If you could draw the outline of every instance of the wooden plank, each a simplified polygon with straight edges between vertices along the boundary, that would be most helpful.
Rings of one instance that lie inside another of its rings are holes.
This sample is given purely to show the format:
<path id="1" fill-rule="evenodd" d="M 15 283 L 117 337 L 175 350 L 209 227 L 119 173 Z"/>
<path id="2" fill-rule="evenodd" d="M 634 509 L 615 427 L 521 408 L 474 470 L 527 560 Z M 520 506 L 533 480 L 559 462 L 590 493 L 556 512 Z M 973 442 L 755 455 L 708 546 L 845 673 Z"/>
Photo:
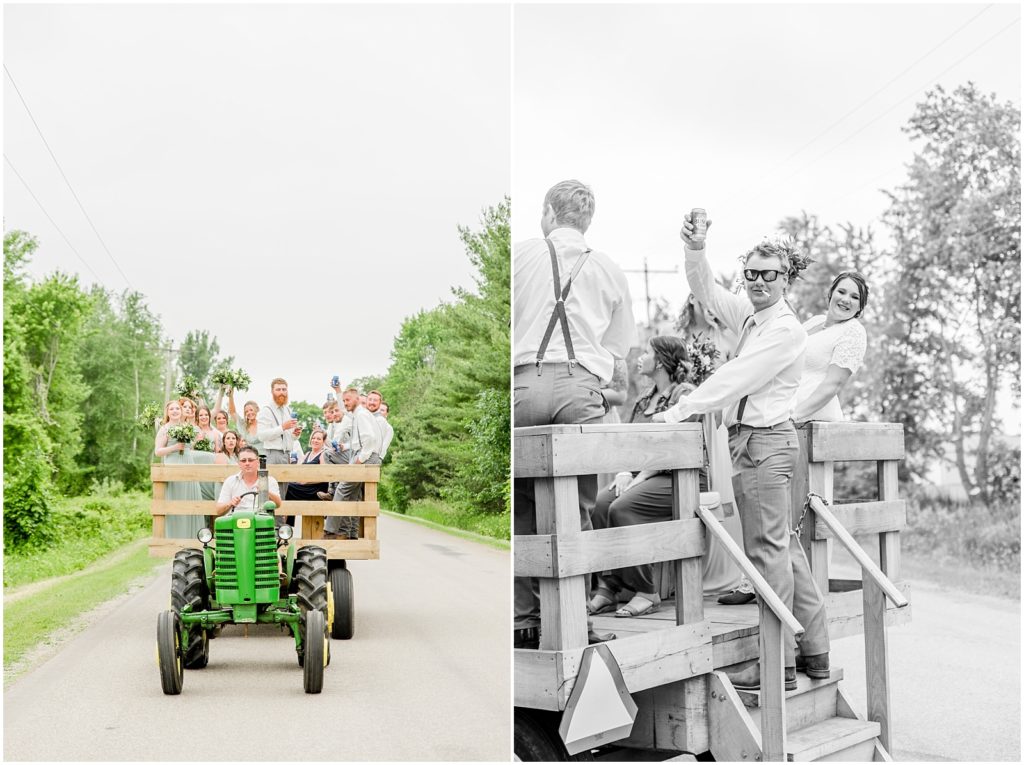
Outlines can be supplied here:
<path id="1" fill-rule="evenodd" d="M 751 763 L 762 760 L 760 734 L 749 717 L 737 692 L 724 674 L 716 671 L 709 677 L 709 694 L 707 702 L 709 709 L 709 750 L 717 762 L 746 762 Z"/>
<path id="2" fill-rule="evenodd" d="M 760 722 L 762 761 L 785 761 L 787 735 L 785 711 L 784 662 L 783 627 L 782 621 L 762 600 L 759 609 L 761 626 L 759 635 L 760 651 L 760 673 L 761 711 Z"/>
<path id="3" fill-rule="evenodd" d="M 811 431 L 811 423 L 806 423 L 797 429 L 797 436 L 799 451 L 790 485 L 791 489 L 791 528 L 795 529 L 800 517 L 809 489 L 809 448 L 808 441 Z"/>
<path id="4" fill-rule="evenodd" d="M 328 558 L 334 560 L 340 559 L 359 560 L 378 559 L 380 542 L 376 540 L 365 539 L 349 540 L 325 540 L 313 538 L 295 539 L 296 547 L 301 547 L 308 544 L 314 544 L 327 550 Z M 172 557 L 177 550 L 184 548 L 202 549 L 202 545 L 195 539 L 166 539 L 150 538 L 148 544 L 151 555 L 155 557 Z"/>
<path id="5" fill-rule="evenodd" d="M 673 569 L 677 624 L 683 624 L 704 620 L 703 605 L 702 561 L 690 558 L 675 562 Z M 675 470 L 672 474 L 672 516 L 675 522 L 693 518 L 699 507 L 699 473 L 695 470 Z M 703 522 L 696 520 L 697 526 L 703 533 Z M 704 430 L 700 430 L 701 438 Z"/>
<path id="6" fill-rule="evenodd" d="M 821 592 L 827 592 L 828 584 L 828 546 L 826 540 L 817 540 L 815 531 L 817 522 L 815 513 L 809 509 L 805 518 L 801 532 L 801 544 L 808 559 L 813 579 Z M 832 462 L 810 462 L 808 468 L 808 492 L 820 495 L 829 503 L 833 502 L 834 484 L 834 466 Z"/>
<path id="7" fill-rule="evenodd" d="M 681 423 L 677 424 L 588 425 L 579 426 L 579 432 L 553 431 L 547 435 L 551 443 L 539 447 L 536 437 L 541 435 L 540 428 L 531 428 L 529 433 L 522 433 L 517 428 L 514 440 L 514 468 L 516 477 L 553 477 L 617 472 L 621 470 L 700 468 L 703 464 L 702 431 L 700 423 Z"/>
<path id="8" fill-rule="evenodd" d="M 824 595 L 825 604 L 829 620 L 861 616 L 863 611 L 862 589 L 839 592 L 830 592 Z M 910 582 L 899 582 L 895 584 L 896 588 L 903 597 L 909 600 L 910 590 Z M 895 605 L 890 604 L 891 609 L 896 609 Z"/>
<path id="9" fill-rule="evenodd" d="M 899 531 L 906 527 L 906 502 L 902 500 L 890 500 L 873 502 L 834 504 L 831 507 L 832 512 L 847 531 L 854 536 L 872 533 Z M 822 540 L 834 537 L 832 532 L 823 521 L 815 516 L 813 531 L 815 540 Z"/>
<path id="10" fill-rule="evenodd" d="M 542 535 L 516 537 L 515 576 L 566 577 L 686 557 L 694 559 L 699 567 L 704 549 L 704 526 L 698 519 L 681 520 L 596 530 L 558 536 Z"/>
<path id="11" fill-rule="evenodd" d="M 156 557 L 173 558 L 176 553 L 183 548 L 202 549 L 202 545 L 195 539 L 167 539 L 154 537 L 149 540 L 148 545 L 150 557 Z"/>
<path id="12" fill-rule="evenodd" d="M 377 483 L 380 479 L 380 465 L 282 465 L 268 465 L 268 474 L 280 481 L 314 483 L 340 481 Z M 237 465 L 177 465 L 151 464 L 151 481 L 161 481 L 222 481 L 240 471 Z"/>
<path id="13" fill-rule="evenodd" d="M 324 516 L 310 516 L 302 515 L 302 522 L 301 531 L 303 539 L 320 539 L 323 537 L 324 525 Z"/>
<path id="14" fill-rule="evenodd" d="M 891 695 L 889 685 L 889 663 L 885 623 L 886 599 L 882 589 L 876 582 L 865 576 L 863 595 L 863 608 L 867 702 L 867 719 L 880 724 L 879 738 L 885 750 L 892 751 L 891 726 L 890 711 L 891 707 Z"/>
<path id="15" fill-rule="evenodd" d="M 663 750 L 679 750 L 689 752 L 703 752 L 709 750 L 708 697 L 708 675 L 703 675 L 691 679 L 657 686 L 650 690 L 654 697 L 653 719 L 655 748 Z"/>
<path id="16" fill-rule="evenodd" d="M 537 650 L 515 649 L 513 653 L 514 695 L 514 705 L 544 710 L 559 711 L 565 708 L 569 695 L 563 686 L 561 655 L 557 652 Z"/>
<path id="17" fill-rule="evenodd" d="M 879 537 L 880 569 L 892 580 L 898 580 L 901 576 L 899 530 L 885 530 L 889 533 L 881 533 Z M 878 488 L 880 500 L 890 502 L 899 501 L 898 461 L 882 461 L 878 467 Z"/>
<path id="18" fill-rule="evenodd" d="M 153 515 L 152 524 L 152 538 L 161 539 L 165 537 L 166 520 L 163 515 Z M 153 484 L 153 504 L 165 501 L 167 484 L 163 482 L 157 482 Z"/>
<path id="19" fill-rule="evenodd" d="M 607 644 L 620 667 L 627 687 L 631 693 L 704 674 L 712 670 L 712 648 L 710 642 L 710 625 L 705 621 L 611 641 Z M 563 651 L 514 650 L 514 696 L 516 705 L 540 709 L 563 709 L 573 689 L 585 648 Z M 546 657 L 556 657 L 553 665 Z"/>
<path id="20" fill-rule="evenodd" d="M 587 646 L 586 599 L 586 583 L 583 574 L 562 579 L 543 578 L 539 580 L 541 616 L 540 648 L 546 650 L 563 650 Z M 535 482 L 537 528 L 538 534 L 553 534 L 557 537 L 579 535 L 581 528 L 577 478 L 571 477 L 539 479 Z"/>
<path id="21" fill-rule="evenodd" d="M 810 461 L 815 462 L 831 461 L 900 460 L 905 455 L 903 425 L 895 423 L 813 422 L 811 426 L 812 431 L 810 441 Z"/>
<path id="22" fill-rule="evenodd" d="M 363 520 L 364 525 L 363 536 L 368 539 L 375 540 L 377 539 L 378 529 L 378 521 L 376 517 L 364 517 Z"/>
<path id="23" fill-rule="evenodd" d="M 311 515 L 327 516 L 376 517 L 380 513 L 379 502 L 343 502 L 297 501 L 283 501 L 281 506 L 276 512 L 280 515 Z M 214 502 L 206 500 L 197 501 L 179 500 L 154 500 L 151 504 L 151 515 L 215 515 Z"/>
<path id="24" fill-rule="evenodd" d="M 907 602 L 895 586 L 852 537 L 838 522 L 830 509 L 824 506 L 819 498 L 813 497 L 810 501 L 812 507 L 820 520 L 825 523 L 836 537 L 861 566 L 862 570 L 862 579 L 874 581 L 897 606 L 905 606 Z M 827 581 L 823 590 L 827 588 Z"/>

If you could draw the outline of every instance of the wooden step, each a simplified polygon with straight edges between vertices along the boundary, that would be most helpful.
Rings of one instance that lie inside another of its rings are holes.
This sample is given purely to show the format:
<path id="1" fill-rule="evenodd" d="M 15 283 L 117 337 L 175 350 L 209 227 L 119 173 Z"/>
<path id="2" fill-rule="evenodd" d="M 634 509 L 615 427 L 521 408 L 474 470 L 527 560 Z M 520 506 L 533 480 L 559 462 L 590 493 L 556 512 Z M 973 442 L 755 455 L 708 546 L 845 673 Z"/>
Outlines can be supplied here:
<path id="1" fill-rule="evenodd" d="M 836 760 L 836 756 L 848 752 L 853 756 L 859 745 L 871 742 L 880 734 L 881 727 L 879 723 L 844 717 L 833 717 L 787 734 L 787 752 L 789 761 L 812 761 L 825 759 Z"/>
<path id="2" fill-rule="evenodd" d="M 797 672 L 797 689 L 786 692 L 785 711 L 787 732 L 792 732 L 837 715 L 839 707 L 837 705 L 837 683 L 844 676 L 840 668 L 833 668 L 828 679 L 812 679 L 801 672 Z M 761 711 L 760 706 L 760 692 L 737 690 L 755 726 L 760 730 Z"/>

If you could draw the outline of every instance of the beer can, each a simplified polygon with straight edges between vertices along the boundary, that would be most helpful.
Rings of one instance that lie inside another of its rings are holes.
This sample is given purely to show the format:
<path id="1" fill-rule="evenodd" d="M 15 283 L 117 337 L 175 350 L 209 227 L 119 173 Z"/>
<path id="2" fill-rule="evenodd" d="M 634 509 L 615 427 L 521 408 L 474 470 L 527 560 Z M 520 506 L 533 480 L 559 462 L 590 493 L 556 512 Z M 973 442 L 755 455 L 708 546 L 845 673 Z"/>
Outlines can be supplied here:
<path id="1" fill-rule="evenodd" d="M 705 208 L 692 208 L 690 215 L 692 224 L 694 228 L 691 239 L 696 242 L 700 242 L 705 240 L 707 227 L 707 216 Z"/>
<path id="2" fill-rule="evenodd" d="M 332 377 L 331 382 L 331 386 L 334 387 L 338 387 L 340 383 L 340 376 L 336 375 Z"/>

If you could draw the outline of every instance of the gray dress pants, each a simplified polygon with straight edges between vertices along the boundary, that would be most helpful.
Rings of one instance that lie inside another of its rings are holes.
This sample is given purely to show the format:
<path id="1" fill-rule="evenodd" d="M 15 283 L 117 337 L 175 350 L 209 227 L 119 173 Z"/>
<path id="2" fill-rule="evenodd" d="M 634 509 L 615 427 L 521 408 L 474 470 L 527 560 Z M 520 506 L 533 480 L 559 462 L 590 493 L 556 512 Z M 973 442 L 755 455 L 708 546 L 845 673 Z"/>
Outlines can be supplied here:
<path id="1" fill-rule="evenodd" d="M 543 364 L 540 376 L 534 364 L 516 367 L 514 377 L 514 423 L 517 428 L 553 424 L 583 424 L 600 422 L 605 414 L 605 405 L 599 378 L 578 364 L 571 376 L 566 362 Z M 514 577 L 514 629 L 540 627 L 539 586 L 535 578 Z M 514 479 L 514 534 L 519 535 L 537 534 L 533 479 Z M 595 504 L 597 492 L 597 475 L 578 477 L 581 526 L 584 531 L 592 528 L 590 516 Z"/>
<path id="2" fill-rule="evenodd" d="M 358 517 L 333 516 L 325 520 L 325 532 L 341 534 L 346 534 L 350 540 L 358 538 L 359 521 Z M 362 501 L 364 497 L 364 482 L 350 482 L 342 481 L 337 484 L 334 494 L 334 501 Z M 378 454 L 374 453 L 362 464 L 377 465 L 381 464 L 381 460 Z"/>

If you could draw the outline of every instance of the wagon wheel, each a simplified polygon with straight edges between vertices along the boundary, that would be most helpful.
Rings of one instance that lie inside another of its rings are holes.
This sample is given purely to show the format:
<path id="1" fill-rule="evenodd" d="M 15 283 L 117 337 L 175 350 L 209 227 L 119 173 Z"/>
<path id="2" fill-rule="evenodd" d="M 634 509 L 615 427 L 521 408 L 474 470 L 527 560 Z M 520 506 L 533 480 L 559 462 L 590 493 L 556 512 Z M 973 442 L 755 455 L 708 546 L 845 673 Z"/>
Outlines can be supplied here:
<path id="1" fill-rule="evenodd" d="M 514 721 L 514 754 L 517 759 L 523 761 L 541 761 L 550 762 L 573 761 L 593 761 L 594 757 L 588 750 L 572 756 L 568 753 L 558 733 L 558 714 L 516 707 Z"/>

